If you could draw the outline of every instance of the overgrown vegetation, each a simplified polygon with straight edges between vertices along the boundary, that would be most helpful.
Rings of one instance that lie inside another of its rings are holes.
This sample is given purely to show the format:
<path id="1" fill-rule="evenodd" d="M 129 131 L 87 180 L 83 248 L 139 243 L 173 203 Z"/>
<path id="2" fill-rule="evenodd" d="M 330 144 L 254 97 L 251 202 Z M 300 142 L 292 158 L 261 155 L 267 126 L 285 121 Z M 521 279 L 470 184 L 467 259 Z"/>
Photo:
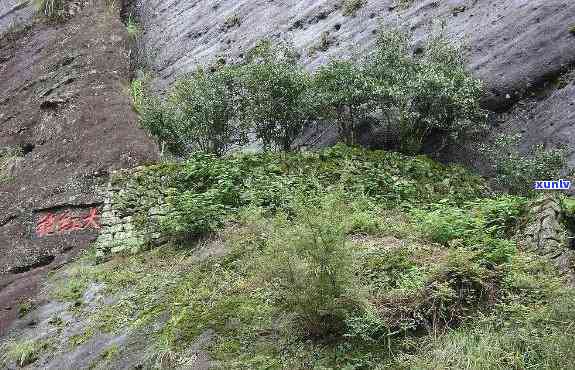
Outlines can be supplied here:
<path id="1" fill-rule="evenodd" d="M 294 150 L 295 142 L 304 129 L 321 120 L 334 122 L 339 128 L 343 141 L 354 145 L 359 121 L 369 116 L 379 126 L 390 127 L 399 137 L 401 152 L 419 153 L 424 142 L 432 136 L 441 138 L 445 145 L 456 140 L 460 141 L 482 128 L 485 115 L 479 105 L 482 88 L 480 82 L 469 75 L 458 51 L 442 39 L 432 39 L 423 57 L 413 57 L 408 50 L 407 37 L 398 31 L 382 31 L 376 49 L 365 62 L 358 63 L 336 59 L 313 74 L 306 72 L 297 62 L 297 54 L 291 50 L 260 43 L 242 65 L 218 65 L 213 73 L 200 71 L 175 86 L 168 96 L 181 96 L 180 100 L 168 99 L 163 105 L 151 97 L 148 101 L 154 114 L 142 114 L 142 124 L 163 141 L 169 142 L 180 141 L 193 148 L 218 154 L 224 153 L 214 147 L 199 146 L 190 141 L 190 136 L 203 141 L 221 133 L 229 143 L 235 142 L 226 132 L 235 122 L 242 121 L 251 123 L 246 127 L 234 127 L 234 132 L 241 133 L 242 129 L 255 134 L 266 149 Z M 193 97 L 202 95 L 222 96 L 219 100 L 232 96 L 238 101 L 224 103 L 229 108 L 219 120 L 212 121 L 213 117 L 197 106 Z M 189 130 L 181 130 L 181 120 L 170 120 L 165 117 L 179 116 L 184 111 L 195 114 L 192 124 L 212 128 L 186 136 Z M 176 90 L 181 89 L 181 84 L 187 84 L 186 94 L 189 100 L 184 99 Z M 225 83 L 218 82 L 221 76 L 227 76 Z M 173 148 L 179 153 L 182 145 L 178 144 Z M 201 83 L 203 78 L 211 83 Z"/>
<path id="2" fill-rule="evenodd" d="M 224 158 L 196 153 L 186 163 L 157 165 L 139 173 L 139 184 L 161 176 L 163 186 L 173 190 L 170 204 L 181 212 L 181 217 L 170 217 L 164 232 L 194 236 L 173 238 L 170 245 L 137 255 L 94 265 L 92 253 L 85 256 L 75 268 L 69 268 L 56 279 L 55 298 L 76 302 L 93 281 L 105 285 L 105 293 L 120 299 L 84 312 L 91 320 L 84 333 L 108 333 L 154 327 L 145 340 L 151 346 L 144 362 L 153 366 L 168 361 L 173 368 L 194 362 L 186 350 L 198 336 L 212 330 L 217 333 L 205 348 L 220 368 L 332 368 L 361 369 L 384 368 L 500 368 L 502 363 L 509 368 L 569 368 L 573 333 L 573 291 L 565 287 L 553 266 L 536 256 L 518 249 L 513 238 L 525 212 L 526 198 L 508 195 L 491 198 L 480 179 L 457 167 L 444 167 L 424 158 L 338 146 L 315 153 L 237 155 Z M 119 357 L 130 348 L 117 348 Z M 151 325 L 161 319 L 164 325 Z"/>
<path id="3" fill-rule="evenodd" d="M 481 151 L 492 168 L 495 174 L 495 181 L 498 186 L 512 193 L 528 195 L 533 193 L 535 181 L 552 180 L 559 179 L 562 170 L 567 165 L 567 151 L 565 148 L 547 149 L 541 144 L 531 148 L 529 152 L 525 154 L 521 153 L 519 147 L 521 135 L 500 135 L 495 139 L 493 143 L 481 145 Z"/>
<path id="4" fill-rule="evenodd" d="M 4 361 L 13 361 L 20 367 L 24 367 L 32 363 L 37 360 L 39 353 L 48 349 L 50 344 L 46 341 L 34 340 L 23 340 L 25 341 L 15 342 L 7 345 L 5 349 L 6 350 L 4 358 L 0 357 L 0 364 Z"/>
<path id="5" fill-rule="evenodd" d="M 354 149 L 343 146 L 337 146 L 315 153 L 282 155 L 271 153 L 256 155 L 238 155 L 227 159 L 205 154 L 195 154 L 181 167 L 169 164 L 152 167 L 141 175 L 140 182 L 146 182 L 146 176 L 151 176 L 155 173 L 162 173 L 164 177 L 163 185 L 175 194 L 167 199 L 175 214 L 163 223 L 164 233 L 179 239 L 199 236 L 219 228 L 242 207 L 250 205 L 260 206 L 271 212 L 287 208 L 294 191 L 301 191 L 311 195 L 332 191 L 334 184 L 341 183 L 349 197 L 366 196 L 383 207 L 391 208 L 411 204 L 424 204 L 433 200 L 449 199 L 456 204 L 488 192 L 481 179 L 468 173 L 460 167 L 444 167 L 424 157 L 410 157 L 395 153 Z M 116 199 L 119 204 L 133 204 L 138 199 Z M 145 228 L 149 226 L 145 223 L 139 226 Z"/>

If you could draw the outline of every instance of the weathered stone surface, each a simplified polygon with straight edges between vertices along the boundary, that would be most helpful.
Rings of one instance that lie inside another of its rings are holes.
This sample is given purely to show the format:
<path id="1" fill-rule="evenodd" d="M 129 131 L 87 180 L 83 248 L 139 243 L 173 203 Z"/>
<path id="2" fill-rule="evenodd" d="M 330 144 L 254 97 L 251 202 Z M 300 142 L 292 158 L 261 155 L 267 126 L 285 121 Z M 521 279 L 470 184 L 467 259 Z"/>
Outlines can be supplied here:
<path id="1" fill-rule="evenodd" d="M 569 249 L 569 245 L 567 237 L 567 232 L 561 222 L 562 213 L 560 203 L 558 198 L 550 194 L 545 194 L 531 204 L 531 209 L 528 222 L 524 230 L 524 237 L 523 244 L 526 249 L 535 252 L 552 260 L 561 272 L 569 278 L 571 283 L 575 285 L 575 251 Z"/>
<path id="2" fill-rule="evenodd" d="M 32 4 L 32 1 L 12 0 L 2 0 L 0 3 L 0 33 L 4 32 L 11 27 L 27 22 L 34 16 L 35 10 Z"/>
<path id="3" fill-rule="evenodd" d="M 0 147 L 20 149 L 23 156 L 11 169 L 12 181 L 0 182 L 0 301 L 11 309 L 0 311 L 0 337 L 15 314 L 17 297 L 33 295 L 39 281 L 46 271 L 62 263 L 96 239 L 98 230 L 94 227 L 84 231 L 37 237 L 35 229 L 40 216 L 50 212 L 60 214 L 68 210 L 83 213 L 92 206 L 100 209 L 104 201 L 98 190 L 100 185 L 106 183 L 108 175 L 112 170 L 157 161 L 159 154 L 156 145 L 137 124 L 137 117 L 124 90 L 130 77 L 129 56 L 126 46 L 128 37 L 124 25 L 104 0 L 88 1 L 81 13 L 64 23 L 49 24 L 38 20 L 16 36 L 6 37 L 0 34 Z M 10 273 L 28 266 L 34 266 L 46 256 L 54 256 L 51 266 L 45 266 L 20 274 Z M 0 33 L 7 19 L 6 7 L 18 3 L 12 0 L 1 0 L 0 5 Z M 59 104 L 46 104 L 48 100 Z"/>
<path id="4" fill-rule="evenodd" d="M 157 191 L 162 188 L 147 175 L 146 181 L 138 181 L 145 175 L 139 167 L 128 170 L 123 170 L 113 173 L 111 177 L 119 186 L 113 186 L 109 184 L 105 187 L 104 198 L 109 210 L 104 213 L 106 221 L 103 225 L 103 229 L 96 243 L 99 258 L 105 258 L 113 254 L 128 253 L 135 253 L 150 245 L 156 246 L 166 242 L 156 228 L 163 218 L 172 216 L 163 191 Z M 144 216 L 148 222 L 144 231 L 136 225 L 137 219 Z M 147 197 L 142 197 L 142 194 L 147 194 Z"/>

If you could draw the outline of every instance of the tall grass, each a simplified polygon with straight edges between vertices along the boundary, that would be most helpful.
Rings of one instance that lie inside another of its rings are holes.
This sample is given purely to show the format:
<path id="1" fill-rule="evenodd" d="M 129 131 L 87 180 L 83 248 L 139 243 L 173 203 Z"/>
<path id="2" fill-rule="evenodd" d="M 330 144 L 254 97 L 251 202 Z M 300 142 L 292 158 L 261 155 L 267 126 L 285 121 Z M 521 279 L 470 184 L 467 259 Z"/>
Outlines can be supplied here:
<path id="1" fill-rule="evenodd" d="M 45 17 L 52 20 L 63 19 L 66 2 L 66 0 L 35 0 L 35 4 L 38 12 Z"/>

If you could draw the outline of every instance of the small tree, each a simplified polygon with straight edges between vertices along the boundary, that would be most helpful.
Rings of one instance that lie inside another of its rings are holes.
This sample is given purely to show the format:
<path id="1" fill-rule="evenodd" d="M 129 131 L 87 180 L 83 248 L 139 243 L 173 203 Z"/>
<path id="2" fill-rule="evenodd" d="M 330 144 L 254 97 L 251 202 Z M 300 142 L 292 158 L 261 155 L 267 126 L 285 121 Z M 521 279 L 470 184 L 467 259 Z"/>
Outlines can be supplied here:
<path id="1" fill-rule="evenodd" d="M 199 70 L 187 77 L 176 82 L 167 99 L 167 108 L 172 116 L 167 119 L 172 132 L 177 135 L 180 139 L 182 149 L 187 150 L 192 149 L 215 154 L 220 156 L 224 154 L 234 145 L 245 141 L 244 131 L 237 119 L 238 97 L 236 70 L 232 67 L 223 67 L 210 74 L 203 70 Z"/>
<path id="2" fill-rule="evenodd" d="M 270 242 L 269 259 L 263 262 L 278 285 L 279 298 L 284 309 L 296 313 L 311 334 L 317 336 L 322 336 L 341 333 L 344 327 L 344 318 L 355 306 L 357 298 L 353 293 L 355 285 L 352 270 L 353 256 L 346 240 L 346 222 L 344 216 L 349 209 L 345 207 L 340 193 L 335 193 L 320 199 L 315 199 L 307 204 L 301 199 L 293 205 L 293 218 L 289 220 L 281 215 L 276 219 L 275 232 Z"/>
<path id="3" fill-rule="evenodd" d="M 146 89 L 140 94 L 136 94 L 133 98 L 134 106 L 136 110 L 140 115 L 140 125 L 159 140 L 163 152 L 165 146 L 173 153 L 177 155 L 184 155 L 186 146 L 185 143 L 185 138 L 181 137 L 179 131 L 175 129 L 174 125 L 173 116 L 167 107 L 164 101 L 150 93 Z"/>
<path id="4" fill-rule="evenodd" d="M 315 75 L 313 85 L 315 94 L 317 94 L 317 103 L 321 111 L 329 117 L 334 117 L 338 125 L 340 134 L 348 145 L 355 145 L 355 136 L 358 119 L 364 118 L 368 111 L 368 106 L 373 94 L 373 85 L 366 75 L 362 67 L 350 61 L 340 61 L 336 60 L 320 68 Z"/>
<path id="5" fill-rule="evenodd" d="M 459 50 L 451 46 L 441 38 L 434 39 L 427 45 L 425 53 L 420 57 L 412 56 L 409 52 L 407 37 L 404 33 L 397 31 L 382 31 L 378 39 L 375 52 L 369 56 L 367 70 L 374 84 L 374 100 L 383 114 L 388 125 L 396 125 L 400 134 L 401 149 L 405 152 L 416 153 L 420 151 L 424 141 L 433 134 L 437 134 L 444 140 L 444 144 L 460 139 L 472 129 L 481 127 L 485 116 L 484 112 L 478 104 L 482 93 L 481 81 L 472 77 L 466 69 Z"/>
<path id="6" fill-rule="evenodd" d="M 309 76 L 302 68 L 288 58 L 281 58 L 267 49 L 263 51 L 242 67 L 243 73 L 243 85 L 245 89 L 243 97 L 243 116 L 252 124 L 258 139 L 262 141 L 265 150 L 273 146 L 284 151 L 291 151 L 294 142 L 302 133 L 305 126 L 310 120 L 310 95 L 308 94 Z"/>

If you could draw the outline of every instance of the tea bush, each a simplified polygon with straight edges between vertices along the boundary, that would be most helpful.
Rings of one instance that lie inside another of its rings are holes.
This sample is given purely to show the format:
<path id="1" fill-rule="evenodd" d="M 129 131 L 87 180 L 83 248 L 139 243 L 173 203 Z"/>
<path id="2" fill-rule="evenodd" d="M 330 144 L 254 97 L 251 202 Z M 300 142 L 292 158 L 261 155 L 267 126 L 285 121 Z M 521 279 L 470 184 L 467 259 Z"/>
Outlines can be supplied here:
<path id="1" fill-rule="evenodd" d="M 181 234 L 189 233 L 197 235 L 208 232 L 221 223 L 228 217 L 233 217 L 240 208 L 250 205 L 260 207 L 272 214 L 278 211 L 290 212 L 296 192 L 305 192 L 311 198 L 339 189 L 359 206 L 352 211 L 353 222 L 348 224 L 348 232 L 374 232 L 380 227 L 373 217 L 376 202 L 380 208 L 389 208 L 401 205 L 406 207 L 446 199 L 458 205 L 468 199 L 482 196 L 486 191 L 483 180 L 457 167 L 446 167 L 423 158 L 415 158 L 382 151 L 370 151 L 339 145 L 316 153 L 282 155 L 270 153 L 238 155 L 224 158 L 198 153 L 192 155 L 188 161 L 181 165 L 161 165 L 148 169 L 149 177 L 165 172 L 165 186 L 177 188 L 177 193 L 168 199 L 177 216 L 165 224 L 165 233 Z M 201 213 L 201 209 L 209 210 L 204 217 Z"/>
<path id="2" fill-rule="evenodd" d="M 472 77 L 465 67 L 460 51 L 438 37 L 429 42 L 423 55 L 412 56 L 408 47 L 407 35 L 397 31 L 382 30 L 374 52 L 362 61 L 334 60 L 312 73 L 306 71 L 298 63 L 298 55 L 291 47 L 262 41 L 248 52 L 244 62 L 235 66 L 220 63 L 210 72 L 199 71 L 175 84 L 171 91 L 161 119 L 154 106 L 142 113 L 142 124 L 179 154 L 185 154 L 186 148 L 223 154 L 227 146 L 241 144 L 247 130 L 267 149 L 293 150 L 297 139 L 301 137 L 305 128 L 319 121 L 333 122 L 339 129 L 340 138 L 350 145 L 355 144 L 359 123 L 368 117 L 376 125 L 384 126 L 399 135 L 400 151 L 410 154 L 419 154 L 425 142 L 431 138 L 438 138 L 443 147 L 467 139 L 484 128 L 485 113 L 478 104 L 483 90 L 480 81 Z M 146 103 L 157 105 L 158 100 L 150 99 Z M 248 127 L 243 127 L 237 122 L 245 122 Z"/>

